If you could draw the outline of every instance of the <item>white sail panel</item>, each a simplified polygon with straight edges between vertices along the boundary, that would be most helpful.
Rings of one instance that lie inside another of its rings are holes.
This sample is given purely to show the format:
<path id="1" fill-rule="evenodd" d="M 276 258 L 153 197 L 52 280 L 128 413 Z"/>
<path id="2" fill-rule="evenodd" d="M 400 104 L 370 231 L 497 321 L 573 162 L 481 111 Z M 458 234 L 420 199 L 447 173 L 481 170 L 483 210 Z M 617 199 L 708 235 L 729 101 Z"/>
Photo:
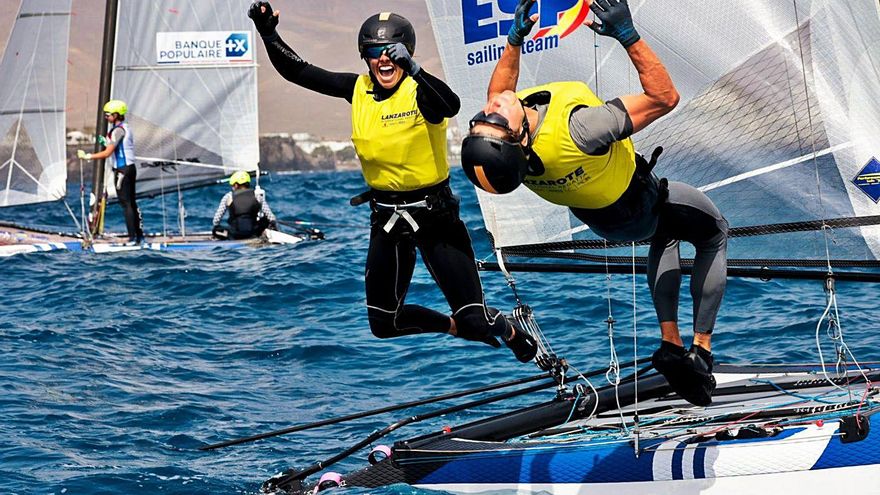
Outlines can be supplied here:
<path id="1" fill-rule="evenodd" d="M 66 192 L 65 110 L 68 44 L 71 0 L 23 0 L 21 4 L 0 65 L 0 207 L 36 203 L 62 199 Z"/>
<path id="2" fill-rule="evenodd" d="M 771 3 L 713 0 L 670 2 L 629 1 L 637 28 L 665 64 L 683 99 L 675 111 L 633 137 L 638 151 L 649 154 L 656 145 L 666 148 L 656 169 L 657 175 L 703 187 L 734 227 L 880 214 L 875 201 L 852 181 L 873 157 L 880 155 L 880 134 L 876 133 L 880 102 L 878 98 L 880 22 L 874 0 L 859 0 L 842 5 L 828 0 L 797 0 Z M 587 5 L 583 0 L 543 0 L 539 2 L 540 20 L 523 52 L 519 89 L 558 80 L 584 80 L 604 99 L 641 91 L 639 80 L 624 50 L 615 40 L 595 35 L 587 26 L 570 24 Z M 503 47 L 516 2 L 500 0 L 427 1 L 448 81 L 462 96 L 463 107 L 457 121 L 461 127 L 484 105 L 488 80 Z M 591 234 L 563 208 L 550 205 L 522 187 L 510 195 L 497 196 L 479 193 L 484 219 L 498 247 L 592 238 Z M 821 232 L 778 235 L 770 244 L 766 239 L 730 242 L 733 257 L 778 257 L 778 245 L 799 245 L 797 256 L 824 257 L 825 240 Z M 834 232 L 832 256 L 875 259 L 878 252 L 874 240 L 867 240 L 855 230 Z"/>
<path id="3" fill-rule="evenodd" d="M 187 0 L 120 0 L 117 30 L 112 97 L 126 101 L 129 108 L 127 120 L 134 135 L 138 166 L 138 195 L 154 194 L 211 182 L 237 170 L 256 171 L 259 160 L 257 91 L 257 70 L 253 26 L 246 14 L 250 2 L 242 0 L 191 1 Z"/>

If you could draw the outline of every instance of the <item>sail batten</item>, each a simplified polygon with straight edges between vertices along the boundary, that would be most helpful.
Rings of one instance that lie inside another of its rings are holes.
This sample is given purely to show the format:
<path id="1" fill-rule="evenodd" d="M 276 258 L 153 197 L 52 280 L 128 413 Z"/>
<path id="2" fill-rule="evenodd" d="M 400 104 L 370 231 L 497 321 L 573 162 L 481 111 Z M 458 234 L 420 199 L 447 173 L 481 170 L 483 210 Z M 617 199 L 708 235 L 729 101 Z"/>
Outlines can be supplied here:
<path id="1" fill-rule="evenodd" d="M 655 171 L 659 176 L 684 182 L 704 190 L 734 227 L 866 217 L 880 214 L 880 197 L 879 162 L 872 162 L 880 153 L 880 20 L 876 0 L 856 0 L 843 5 L 829 0 L 798 0 L 768 3 L 722 0 L 686 0 L 672 3 L 630 1 L 637 29 L 665 64 L 682 98 L 676 110 L 632 137 L 638 151 L 647 155 L 657 146 L 665 148 Z M 561 26 L 567 16 L 554 16 L 552 10 L 585 8 L 586 2 L 573 0 L 568 2 L 538 1 L 540 20 L 533 33 L 569 32 L 568 36 L 550 41 L 533 34 L 524 46 L 518 89 L 555 81 L 578 80 L 587 82 L 603 100 L 641 91 L 638 76 L 622 47 L 612 39 L 598 36 L 584 26 Z M 488 82 L 506 38 L 506 27 L 512 16 L 507 3 L 493 0 L 474 7 L 471 2 L 427 1 L 448 82 L 463 95 L 458 127 L 466 130 L 468 119 L 484 105 Z M 493 195 L 477 190 L 484 220 L 497 248 L 507 248 L 599 240 L 564 207 L 551 204 L 522 187 L 508 195 Z M 878 259 L 880 255 L 880 226 L 865 224 L 854 228 L 822 229 L 785 234 L 782 248 L 779 237 L 761 236 L 730 240 L 731 258 L 774 259 L 783 251 L 787 257 L 825 259 L 827 243 L 834 259 Z"/>

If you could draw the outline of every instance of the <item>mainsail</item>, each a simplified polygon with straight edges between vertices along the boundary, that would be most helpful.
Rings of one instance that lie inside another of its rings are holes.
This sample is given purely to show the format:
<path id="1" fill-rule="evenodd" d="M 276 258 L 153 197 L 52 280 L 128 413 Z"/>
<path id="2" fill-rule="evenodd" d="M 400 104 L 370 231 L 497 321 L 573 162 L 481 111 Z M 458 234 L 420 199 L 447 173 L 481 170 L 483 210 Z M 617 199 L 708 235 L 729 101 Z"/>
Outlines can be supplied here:
<path id="1" fill-rule="evenodd" d="M 877 1 L 789 0 L 769 3 L 721 0 L 667 2 L 629 0 L 637 28 L 663 61 L 682 97 L 677 110 L 633 137 L 638 151 L 647 155 L 658 145 L 666 149 L 655 170 L 659 176 L 692 184 L 707 192 L 735 229 L 766 224 L 790 224 L 787 228 L 740 229 L 753 234 L 771 234 L 730 239 L 731 258 L 781 258 L 826 259 L 826 244 L 832 258 L 875 261 L 880 255 L 880 230 L 877 226 L 880 206 L 880 10 Z M 598 36 L 582 24 L 587 8 L 585 0 L 540 0 L 540 20 L 523 49 L 519 88 L 560 80 L 585 80 L 604 99 L 641 91 L 638 77 L 623 49 L 615 40 Z M 448 83 L 463 97 L 458 126 L 466 130 L 469 118 L 484 105 L 488 80 L 504 46 L 516 1 L 427 0 Z M 514 253 L 552 242 L 555 249 L 602 246 L 564 207 L 552 206 L 523 187 L 511 194 L 497 197 L 478 190 L 483 216 L 496 246 Z"/>
<path id="2" fill-rule="evenodd" d="M 153 195 L 210 183 L 237 170 L 256 171 L 259 159 L 257 90 L 257 71 L 253 27 L 246 15 L 249 2 L 245 0 L 186 1 L 182 0 L 120 0 L 118 13 L 112 97 L 126 101 L 129 109 L 127 120 L 133 131 L 138 163 L 138 195 Z M 111 194 L 115 193 L 110 175 L 107 190 Z"/>
<path id="3" fill-rule="evenodd" d="M 0 207 L 59 200 L 65 196 L 66 190 L 65 110 L 68 44 L 71 0 L 22 0 L 0 67 Z"/>

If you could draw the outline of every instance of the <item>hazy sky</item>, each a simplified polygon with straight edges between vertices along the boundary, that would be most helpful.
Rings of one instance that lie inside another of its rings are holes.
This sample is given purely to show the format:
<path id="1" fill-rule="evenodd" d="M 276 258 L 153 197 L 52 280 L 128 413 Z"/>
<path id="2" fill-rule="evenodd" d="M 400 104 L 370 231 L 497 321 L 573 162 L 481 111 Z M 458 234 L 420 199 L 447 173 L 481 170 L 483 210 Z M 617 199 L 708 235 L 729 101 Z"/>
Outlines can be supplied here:
<path id="1" fill-rule="evenodd" d="M 333 71 L 365 72 L 366 68 L 356 52 L 356 35 L 362 21 L 373 13 L 390 10 L 410 18 L 417 30 L 418 44 L 416 58 L 426 70 L 442 77 L 442 71 L 424 0 L 275 0 L 272 7 L 281 11 L 280 34 L 304 58 L 311 63 Z M 259 42 L 259 87 L 261 132 L 308 132 L 329 138 L 347 138 L 350 134 L 350 105 L 343 100 L 327 97 L 305 90 L 285 81 L 276 73 Z M 94 127 L 99 79 L 101 44 L 105 0 L 74 0 L 68 70 L 68 128 Z M 19 0 L 0 0 L 0 51 L 5 46 L 20 4 Z M 179 0 L 182 11 L 189 2 L 210 0 Z M 242 9 L 246 10 L 251 0 L 241 0 Z"/>

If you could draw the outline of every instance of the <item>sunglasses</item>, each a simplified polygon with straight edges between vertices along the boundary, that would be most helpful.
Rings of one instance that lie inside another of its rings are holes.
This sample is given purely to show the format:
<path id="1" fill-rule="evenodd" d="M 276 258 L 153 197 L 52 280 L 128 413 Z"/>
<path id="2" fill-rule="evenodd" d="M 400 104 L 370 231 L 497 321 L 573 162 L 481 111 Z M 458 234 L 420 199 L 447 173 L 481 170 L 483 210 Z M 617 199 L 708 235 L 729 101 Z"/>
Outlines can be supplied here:
<path id="1" fill-rule="evenodd" d="M 485 112 L 481 111 L 474 116 L 469 123 L 469 127 L 471 130 L 478 124 L 486 124 L 506 131 L 511 141 L 519 143 L 528 135 L 528 130 L 527 125 L 524 125 L 520 133 L 518 135 L 511 127 L 508 119 L 498 113 L 494 112 L 487 114 Z"/>
<path id="2" fill-rule="evenodd" d="M 362 53 L 362 57 L 368 59 L 377 59 L 381 57 L 392 45 L 380 45 L 378 46 L 371 46 L 365 47 Z"/>

